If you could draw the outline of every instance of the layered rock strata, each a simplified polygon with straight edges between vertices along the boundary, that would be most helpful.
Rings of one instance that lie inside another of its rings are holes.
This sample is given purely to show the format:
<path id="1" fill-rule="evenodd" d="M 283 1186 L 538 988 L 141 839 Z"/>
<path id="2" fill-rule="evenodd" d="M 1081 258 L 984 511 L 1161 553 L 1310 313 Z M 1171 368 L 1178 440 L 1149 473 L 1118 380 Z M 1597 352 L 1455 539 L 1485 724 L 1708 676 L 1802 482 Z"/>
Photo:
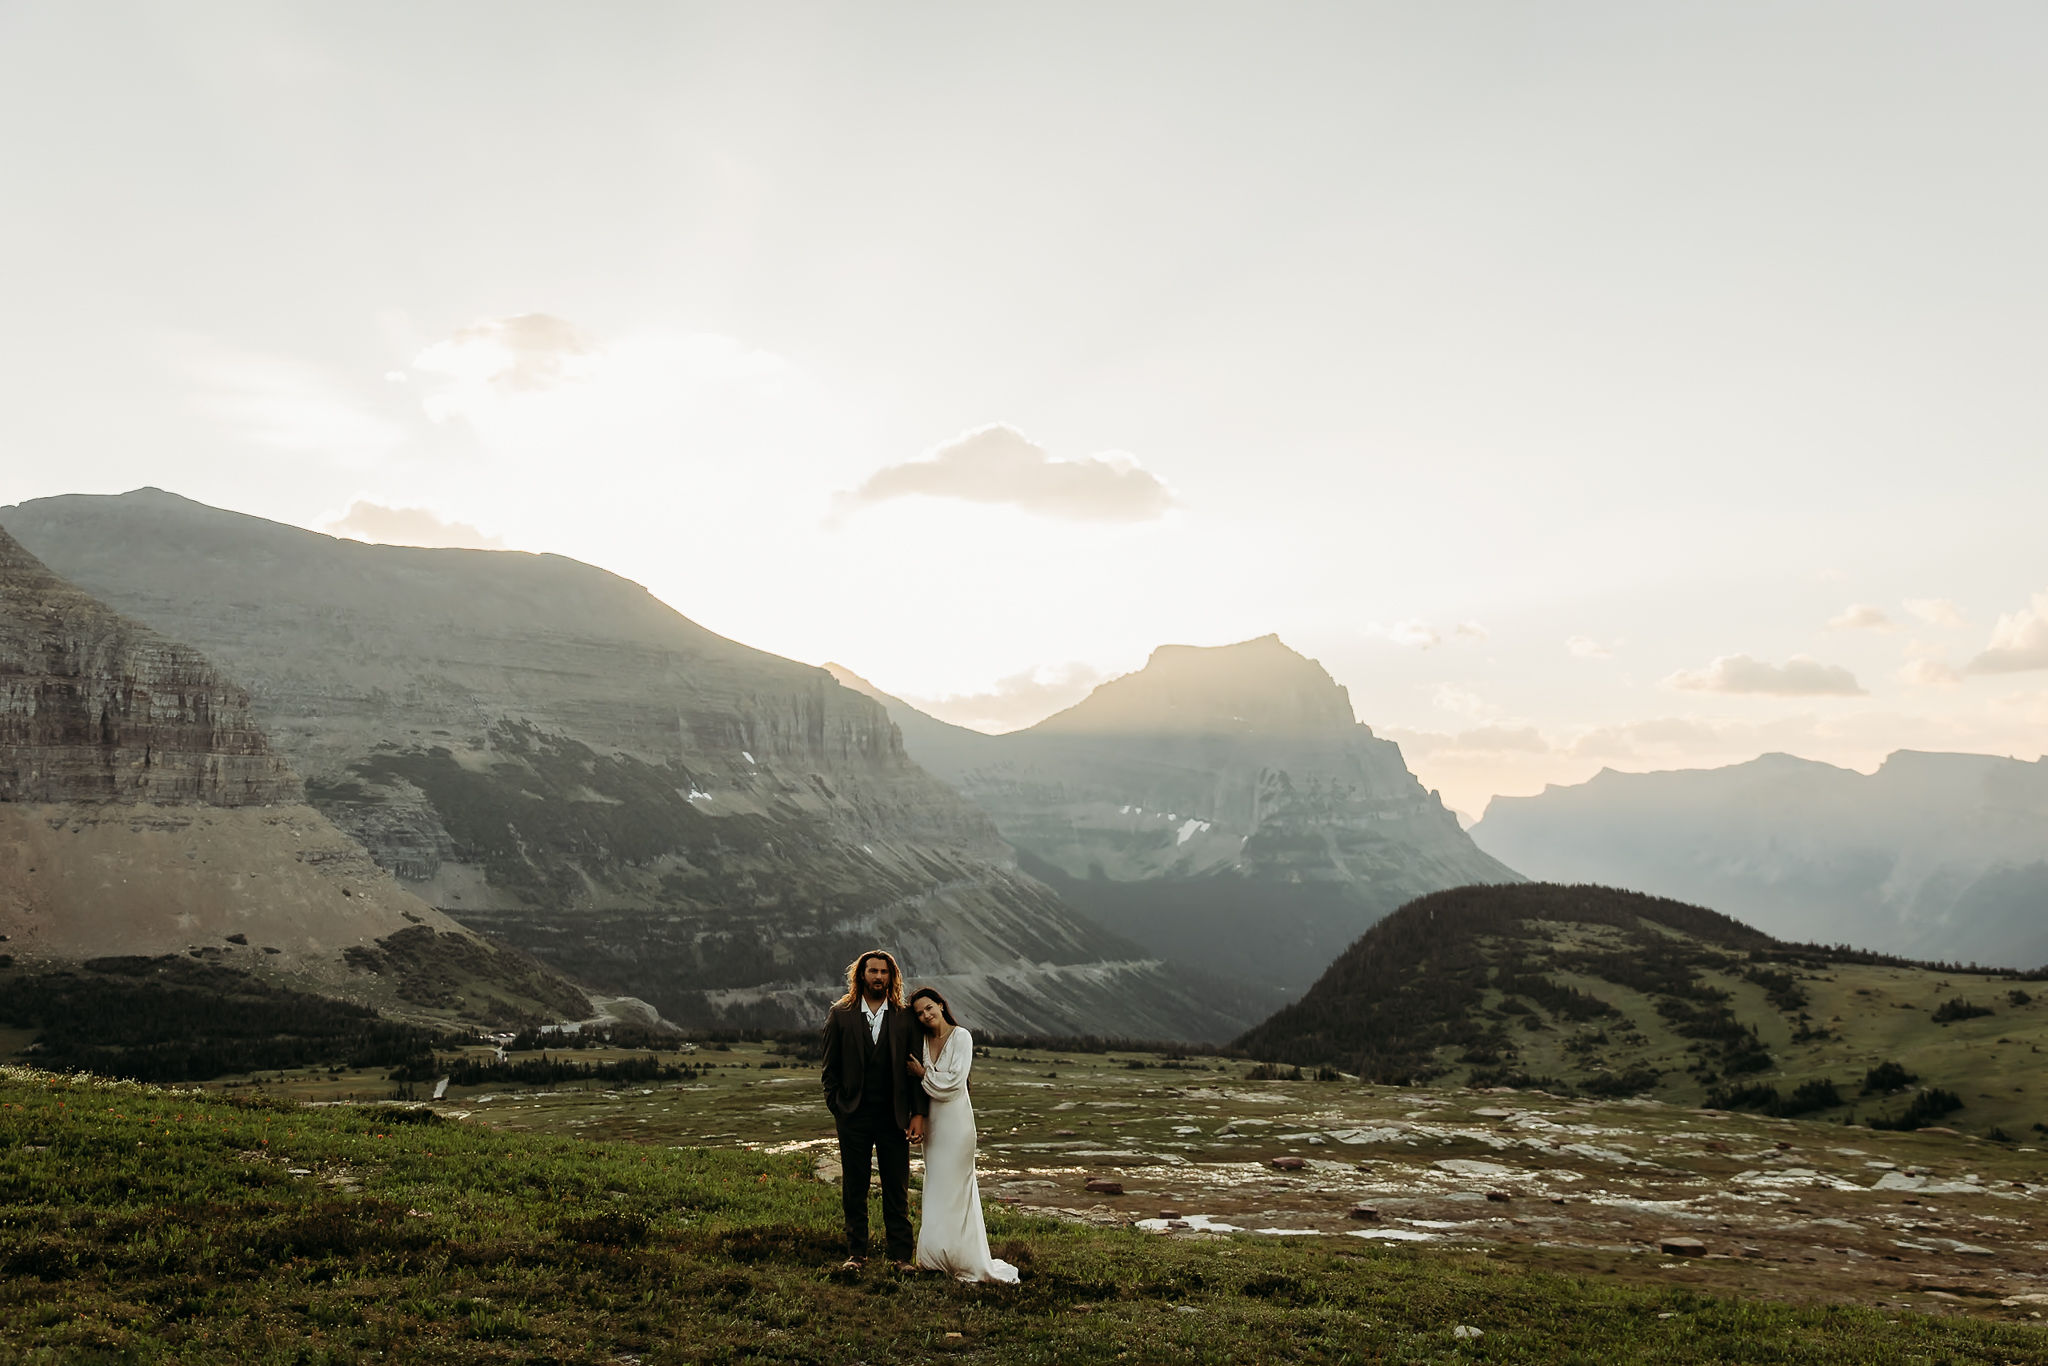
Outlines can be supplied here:
<path id="1" fill-rule="evenodd" d="M 253 722 L 247 693 L 224 678 L 194 651 L 122 618 L 48 570 L 5 531 L 0 529 L 0 801 L 190 802 L 231 807 L 303 801 L 300 783 Z"/>
<path id="2" fill-rule="evenodd" d="M 127 619 L 61 578 L 0 530 L 0 938 L 10 956 L 30 965 L 172 955 L 213 962 L 399 1013 L 430 1018 L 505 1021 L 583 1018 L 592 1008 L 582 993 L 529 956 L 486 941 L 402 890 L 358 844 L 305 802 L 301 782 L 252 718 L 249 696 L 196 651 Z"/>

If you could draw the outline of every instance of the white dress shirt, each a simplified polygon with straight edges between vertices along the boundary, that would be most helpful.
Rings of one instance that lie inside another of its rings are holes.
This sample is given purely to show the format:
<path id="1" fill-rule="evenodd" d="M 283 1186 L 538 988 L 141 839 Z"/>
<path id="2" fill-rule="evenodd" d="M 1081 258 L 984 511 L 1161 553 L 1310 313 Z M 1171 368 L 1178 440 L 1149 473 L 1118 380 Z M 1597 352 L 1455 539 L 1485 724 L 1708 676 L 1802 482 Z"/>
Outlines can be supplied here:
<path id="1" fill-rule="evenodd" d="M 867 1020 L 870 1029 L 871 1043 L 878 1043 L 884 1016 L 890 1005 L 886 1000 L 878 1007 L 871 1007 L 864 995 L 860 1000 L 861 1009 Z"/>

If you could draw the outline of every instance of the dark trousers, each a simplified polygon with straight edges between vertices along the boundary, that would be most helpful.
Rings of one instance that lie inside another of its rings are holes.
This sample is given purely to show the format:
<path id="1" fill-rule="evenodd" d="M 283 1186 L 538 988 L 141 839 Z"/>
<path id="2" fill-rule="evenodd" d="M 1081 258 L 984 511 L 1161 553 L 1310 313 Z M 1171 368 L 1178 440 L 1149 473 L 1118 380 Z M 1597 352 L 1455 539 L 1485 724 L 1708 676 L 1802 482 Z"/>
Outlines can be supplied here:
<path id="1" fill-rule="evenodd" d="M 835 1117 L 843 1180 L 843 1207 L 850 1256 L 867 1256 L 869 1237 L 869 1194 L 871 1159 L 878 1154 L 884 1225 L 888 1255 L 892 1260 L 907 1261 L 913 1256 L 913 1236 L 909 1213 L 909 1144 L 903 1130 L 896 1124 L 891 1105 L 863 1104 L 853 1115 Z"/>

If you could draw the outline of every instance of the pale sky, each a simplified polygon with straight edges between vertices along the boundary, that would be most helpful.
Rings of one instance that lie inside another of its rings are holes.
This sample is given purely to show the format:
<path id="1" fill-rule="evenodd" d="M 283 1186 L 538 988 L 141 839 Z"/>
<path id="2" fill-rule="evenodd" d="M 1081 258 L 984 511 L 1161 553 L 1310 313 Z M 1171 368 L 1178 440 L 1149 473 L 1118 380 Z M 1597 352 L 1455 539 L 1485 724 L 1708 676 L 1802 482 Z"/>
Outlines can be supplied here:
<path id="1" fill-rule="evenodd" d="M 839 662 L 945 715 L 993 728 L 1029 723 L 1169 642 L 1218 644 L 1275 631 L 1347 684 L 1358 712 L 1461 810 L 1598 771 L 1731 763 L 1773 749 L 1866 768 L 1901 746 L 2039 756 L 2048 732 L 2048 250 L 2048 7 L 2018 4 L 1194 4 L 95 4 L 0 2 L 1 501 L 157 485 L 219 506 L 366 538 L 561 551 L 632 577 L 713 630 L 799 660 Z"/>

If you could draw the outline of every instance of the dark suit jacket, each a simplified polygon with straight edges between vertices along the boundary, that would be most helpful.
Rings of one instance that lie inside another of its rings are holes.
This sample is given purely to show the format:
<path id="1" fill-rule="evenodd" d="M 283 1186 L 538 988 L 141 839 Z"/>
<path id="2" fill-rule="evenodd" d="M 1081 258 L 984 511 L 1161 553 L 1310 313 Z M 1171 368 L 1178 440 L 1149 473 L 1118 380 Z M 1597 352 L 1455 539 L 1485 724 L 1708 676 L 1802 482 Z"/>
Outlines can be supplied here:
<path id="1" fill-rule="evenodd" d="M 890 1061 L 887 1071 L 891 1087 L 891 1107 L 898 1126 L 907 1129 L 912 1115 L 929 1112 L 929 1099 L 919 1082 L 910 1075 L 906 1065 L 921 1041 L 921 1034 L 909 1012 L 892 1004 L 884 1015 L 879 1043 L 871 1039 L 868 1022 L 857 1001 L 832 1008 L 824 1029 L 823 1090 L 828 1107 L 837 1118 L 853 1115 L 862 1105 L 867 1061 L 874 1048 L 884 1049 Z"/>

